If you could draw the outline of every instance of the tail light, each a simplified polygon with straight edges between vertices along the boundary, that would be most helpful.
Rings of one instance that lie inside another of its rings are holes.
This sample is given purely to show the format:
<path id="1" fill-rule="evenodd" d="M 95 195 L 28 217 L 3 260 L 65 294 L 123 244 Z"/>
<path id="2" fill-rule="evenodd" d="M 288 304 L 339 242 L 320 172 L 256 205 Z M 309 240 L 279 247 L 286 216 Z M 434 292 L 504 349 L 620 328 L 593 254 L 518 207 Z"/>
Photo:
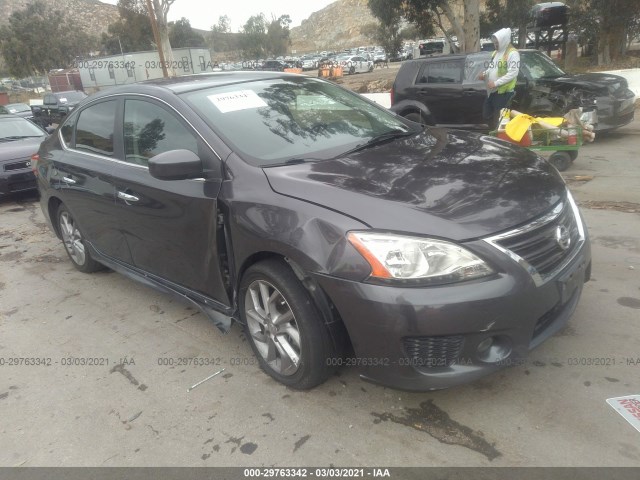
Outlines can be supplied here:
<path id="1" fill-rule="evenodd" d="M 38 169 L 37 169 L 40 158 L 39 154 L 35 153 L 37 154 L 32 155 L 31 158 L 31 169 L 36 177 L 37 175 L 38 177 Z"/>

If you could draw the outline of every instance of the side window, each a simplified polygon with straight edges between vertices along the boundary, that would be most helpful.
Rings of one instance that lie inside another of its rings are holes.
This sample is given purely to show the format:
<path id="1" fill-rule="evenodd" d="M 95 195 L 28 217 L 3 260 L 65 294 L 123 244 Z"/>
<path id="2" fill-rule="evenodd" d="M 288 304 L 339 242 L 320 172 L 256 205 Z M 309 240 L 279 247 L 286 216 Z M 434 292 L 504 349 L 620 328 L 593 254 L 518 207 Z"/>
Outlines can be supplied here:
<path id="1" fill-rule="evenodd" d="M 462 63 L 458 61 L 446 61 L 442 62 L 432 62 L 424 65 L 420 73 L 419 72 L 417 83 L 426 84 L 424 83 L 433 84 L 462 83 L 462 78 L 463 72 Z"/>
<path id="2" fill-rule="evenodd" d="M 71 146 L 72 144 L 73 129 L 76 123 L 77 115 L 72 117 L 68 117 L 60 128 L 61 133 L 65 146 Z"/>
<path id="3" fill-rule="evenodd" d="M 148 159 L 160 153 L 177 149 L 186 149 L 198 154 L 198 144 L 196 136 L 182 124 L 174 114 L 155 104 L 141 100 L 125 100 L 124 125 L 125 161 L 141 165 L 148 165 Z"/>
<path id="4" fill-rule="evenodd" d="M 114 152 L 114 124 L 116 112 L 116 100 L 110 100 L 93 105 L 80 112 L 77 122 L 75 148 L 78 150 L 83 150 L 104 155 L 112 156 Z"/>

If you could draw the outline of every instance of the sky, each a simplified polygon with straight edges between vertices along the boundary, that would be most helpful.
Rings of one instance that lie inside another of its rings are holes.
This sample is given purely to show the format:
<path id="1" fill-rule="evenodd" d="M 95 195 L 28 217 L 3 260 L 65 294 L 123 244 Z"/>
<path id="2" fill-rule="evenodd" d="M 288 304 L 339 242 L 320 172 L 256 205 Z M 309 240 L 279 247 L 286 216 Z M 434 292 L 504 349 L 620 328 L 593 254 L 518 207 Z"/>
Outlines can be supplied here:
<path id="1" fill-rule="evenodd" d="M 291 27 L 299 26 L 301 22 L 315 12 L 334 2 L 336 0 L 226 0 L 222 1 L 190 0 L 175 0 L 169 11 L 169 21 L 178 20 L 183 17 L 188 19 L 192 27 L 205 30 L 210 30 L 211 26 L 217 23 L 220 16 L 225 15 L 229 16 L 232 32 L 237 32 L 245 24 L 249 17 L 263 12 L 269 21 L 273 15 L 277 18 L 282 15 L 289 14 L 292 20 Z M 117 4 L 117 0 L 100 0 L 104 3 Z"/>

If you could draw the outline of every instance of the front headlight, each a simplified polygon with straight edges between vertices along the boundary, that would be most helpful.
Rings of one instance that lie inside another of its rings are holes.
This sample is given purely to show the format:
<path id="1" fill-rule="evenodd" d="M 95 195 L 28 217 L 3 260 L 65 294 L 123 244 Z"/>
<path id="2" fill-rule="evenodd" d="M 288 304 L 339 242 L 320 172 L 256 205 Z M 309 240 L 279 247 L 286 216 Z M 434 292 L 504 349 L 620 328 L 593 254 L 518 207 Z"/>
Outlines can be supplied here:
<path id="1" fill-rule="evenodd" d="M 382 233 L 364 232 L 351 232 L 347 235 L 349 241 L 367 261 L 370 265 L 372 270 L 371 277 L 383 281 L 399 281 L 403 280 L 409 283 L 428 284 L 442 284 L 451 283 L 474 279 L 490 275 L 495 273 L 486 263 L 471 252 L 460 246 L 446 241 Z"/>

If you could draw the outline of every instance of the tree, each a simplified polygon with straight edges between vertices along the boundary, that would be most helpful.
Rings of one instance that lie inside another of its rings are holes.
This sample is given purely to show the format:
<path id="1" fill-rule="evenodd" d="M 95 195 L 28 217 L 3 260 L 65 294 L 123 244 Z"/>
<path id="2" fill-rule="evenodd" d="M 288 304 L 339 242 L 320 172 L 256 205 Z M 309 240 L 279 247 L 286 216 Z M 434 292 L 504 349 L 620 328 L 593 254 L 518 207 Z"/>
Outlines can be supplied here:
<path id="1" fill-rule="evenodd" d="M 222 14 L 218 19 L 218 23 L 217 23 L 211 27 L 211 31 L 207 37 L 207 41 L 209 48 L 215 52 L 227 52 L 231 50 L 235 50 L 239 48 L 236 41 L 231 33 L 230 21 L 228 16 Z"/>
<path id="2" fill-rule="evenodd" d="M 164 55 L 164 59 L 168 66 L 168 70 L 169 76 L 177 76 L 174 67 L 173 69 L 174 61 L 169 36 L 168 17 L 168 13 L 171 6 L 176 0 L 152 0 L 152 4 L 158 27 L 158 31 L 162 50 Z"/>
<path id="3" fill-rule="evenodd" d="M 184 17 L 175 22 L 171 22 L 169 25 L 169 38 L 171 45 L 175 48 L 198 47 L 204 47 L 205 45 L 204 37 L 200 34 L 194 31 L 191 26 L 189 20 Z"/>
<path id="4" fill-rule="evenodd" d="M 107 54 L 118 54 L 122 52 L 131 52 L 149 50 L 153 47 L 153 35 L 144 0 L 118 0 L 119 20 L 113 23 L 108 26 L 108 33 L 103 33 L 101 41 L 103 52 Z"/>
<path id="5" fill-rule="evenodd" d="M 479 0 L 464 0 L 463 42 L 461 42 L 461 49 L 465 52 L 476 52 L 480 50 L 480 13 Z"/>
<path id="6" fill-rule="evenodd" d="M 289 15 L 283 15 L 277 18 L 273 17 L 269 23 L 262 12 L 258 15 L 251 16 L 245 24 L 242 30 L 242 35 L 240 43 L 245 57 L 255 59 L 271 55 L 275 56 L 287 53 L 291 44 L 289 27 L 291 20 Z"/>
<path id="7" fill-rule="evenodd" d="M 266 53 L 265 43 L 267 28 L 267 24 L 265 16 L 262 14 L 251 16 L 249 18 L 242 29 L 243 37 L 241 41 L 243 52 L 246 58 L 257 59 L 263 57 Z"/>
<path id="8" fill-rule="evenodd" d="M 386 0 L 387 8 L 391 10 L 401 10 L 403 18 L 416 26 L 418 30 L 422 35 L 426 36 L 433 31 L 433 25 L 437 24 L 453 45 L 448 31 L 444 26 L 442 19 L 443 16 L 448 20 L 459 42 L 461 51 L 468 52 L 479 51 L 479 0 L 463 0 L 464 10 L 464 22 L 460 22 L 450 5 L 451 0 Z"/>
<path id="9" fill-rule="evenodd" d="M 78 29 L 71 19 L 65 16 L 63 12 L 51 8 L 43 0 L 37 0 L 27 5 L 23 10 L 15 11 L 8 19 L 8 23 L 0 28 L 0 51 L 6 63 L 6 68 L 13 76 L 22 77 L 37 74 L 43 74 L 54 68 L 66 68 L 72 66 L 73 59 L 88 54 L 97 47 L 97 40 Z"/>
<path id="10" fill-rule="evenodd" d="M 485 12 L 481 13 L 480 28 L 481 37 L 488 37 L 499 29 L 508 27 L 519 32 L 525 32 L 529 18 L 531 8 L 534 4 L 534 0 L 487 0 Z M 518 48 L 525 48 L 527 39 L 526 35 L 518 35 Z"/>
<path id="11" fill-rule="evenodd" d="M 597 50 L 597 65 L 606 65 L 616 60 L 625 53 L 629 33 L 633 34 L 634 26 L 640 16 L 640 3 L 636 0 L 567 0 L 570 8 L 570 30 L 577 33 L 582 44 L 593 44 Z"/>
<path id="12" fill-rule="evenodd" d="M 384 48 L 390 58 L 397 55 L 402 45 L 402 38 L 400 35 L 400 28 L 403 13 L 402 4 L 385 0 L 368 0 L 368 6 L 372 13 L 380 22 L 372 32 L 375 40 Z"/>
<path id="13" fill-rule="evenodd" d="M 289 26 L 291 23 L 290 15 L 283 15 L 276 19 L 275 16 L 267 27 L 266 37 L 267 45 L 267 51 L 269 55 L 277 56 L 288 53 L 291 43 Z"/>

